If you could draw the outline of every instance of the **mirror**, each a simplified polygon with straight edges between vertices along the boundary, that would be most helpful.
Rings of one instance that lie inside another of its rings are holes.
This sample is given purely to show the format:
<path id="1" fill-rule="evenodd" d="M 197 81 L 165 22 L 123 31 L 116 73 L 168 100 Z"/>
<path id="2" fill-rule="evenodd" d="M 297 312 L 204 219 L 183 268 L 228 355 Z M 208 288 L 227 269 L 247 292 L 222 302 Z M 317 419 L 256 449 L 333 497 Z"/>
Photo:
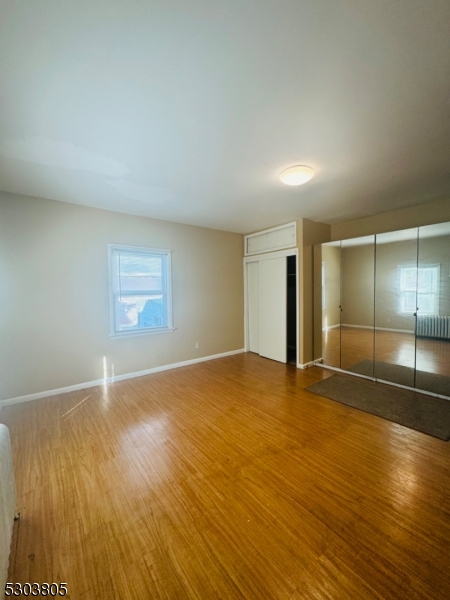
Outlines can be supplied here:
<path id="1" fill-rule="evenodd" d="M 314 252 L 314 359 L 323 365 L 406 387 L 419 389 L 450 398 L 450 222 L 333 242 L 318 245 Z"/>
<path id="2" fill-rule="evenodd" d="M 442 395 L 450 396 L 450 223 L 419 227 L 417 287 L 416 365 L 416 387 L 425 390 Z"/>
<path id="3" fill-rule="evenodd" d="M 374 340 L 374 277 L 375 235 L 342 241 L 341 245 L 341 368 L 362 375 L 373 378 Z"/>
<path id="4" fill-rule="evenodd" d="M 341 321 L 340 317 L 341 293 L 341 242 L 331 242 L 322 245 L 321 260 L 321 297 L 322 315 L 321 326 L 322 354 L 321 358 L 324 365 L 340 368 L 341 338 Z"/>
<path id="5" fill-rule="evenodd" d="M 414 388 L 415 380 L 415 324 L 416 302 L 415 279 L 417 264 L 417 244 L 418 230 L 416 228 L 376 235 L 375 317 L 375 353 L 374 376 L 379 379 Z"/>

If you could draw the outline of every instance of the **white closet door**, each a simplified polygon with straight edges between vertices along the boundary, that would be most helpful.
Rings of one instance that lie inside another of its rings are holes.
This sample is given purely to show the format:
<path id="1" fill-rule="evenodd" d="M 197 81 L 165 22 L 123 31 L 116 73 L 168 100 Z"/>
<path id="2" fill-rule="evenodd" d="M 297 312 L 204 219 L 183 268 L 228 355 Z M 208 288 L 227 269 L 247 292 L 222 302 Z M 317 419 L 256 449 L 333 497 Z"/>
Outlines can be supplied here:
<path id="1" fill-rule="evenodd" d="M 251 262 L 247 264 L 247 295 L 248 317 L 248 330 L 249 350 L 252 352 L 259 353 L 259 262 Z"/>
<path id="2" fill-rule="evenodd" d="M 259 261 L 259 355 L 284 363 L 287 363 L 287 276 L 286 257 L 263 260 Z"/>

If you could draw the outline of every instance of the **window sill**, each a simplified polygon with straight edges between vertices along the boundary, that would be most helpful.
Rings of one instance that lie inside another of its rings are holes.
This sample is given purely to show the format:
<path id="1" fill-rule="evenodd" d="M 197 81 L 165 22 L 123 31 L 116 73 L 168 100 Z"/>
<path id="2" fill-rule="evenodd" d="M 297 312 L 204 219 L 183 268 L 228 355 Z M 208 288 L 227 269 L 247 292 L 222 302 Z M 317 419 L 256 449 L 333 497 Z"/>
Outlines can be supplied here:
<path id="1" fill-rule="evenodd" d="M 127 331 L 116 333 L 110 333 L 109 337 L 111 339 L 135 337 L 139 337 L 145 335 L 152 335 L 159 334 L 172 333 L 177 328 L 171 327 L 165 327 L 167 328 L 155 329 L 135 330 L 131 331 Z"/>

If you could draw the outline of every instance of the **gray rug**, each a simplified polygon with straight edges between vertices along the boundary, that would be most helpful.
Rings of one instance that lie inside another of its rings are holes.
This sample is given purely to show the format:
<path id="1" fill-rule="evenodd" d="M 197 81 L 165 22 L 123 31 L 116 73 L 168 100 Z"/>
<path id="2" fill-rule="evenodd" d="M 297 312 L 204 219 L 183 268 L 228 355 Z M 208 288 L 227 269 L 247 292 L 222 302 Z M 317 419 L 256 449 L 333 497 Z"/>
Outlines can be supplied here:
<path id="1" fill-rule="evenodd" d="M 364 375 L 410 387 L 414 387 L 414 369 L 409 367 L 377 361 L 364 360 L 345 370 Z M 450 396 L 450 378 L 445 376 L 417 370 L 416 375 L 415 388 L 446 396 Z"/>
<path id="2" fill-rule="evenodd" d="M 354 377 L 341 375 L 333 375 L 306 388 L 306 390 L 380 417 L 385 419 L 446 441 L 450 440 L 450 401 L 387 385 Z"/>

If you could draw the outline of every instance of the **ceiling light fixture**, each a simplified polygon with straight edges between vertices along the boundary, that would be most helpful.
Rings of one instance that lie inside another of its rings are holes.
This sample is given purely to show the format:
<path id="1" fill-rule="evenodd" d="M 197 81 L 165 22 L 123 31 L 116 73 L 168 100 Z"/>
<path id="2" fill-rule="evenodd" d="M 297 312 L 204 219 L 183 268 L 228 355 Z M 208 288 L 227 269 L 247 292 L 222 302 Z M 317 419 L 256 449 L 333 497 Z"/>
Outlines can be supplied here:
<path id="1" fill-rule="evenodd" d="M 282 171 L 279 177 L 280 181 L 287 185 L 294 186 L 298 186 L 303 184 L 309 181 L 314 175 L 314 171 L 311 167 L 303 165 L 295 165 L 297 166 L 292 166 Z"/>

